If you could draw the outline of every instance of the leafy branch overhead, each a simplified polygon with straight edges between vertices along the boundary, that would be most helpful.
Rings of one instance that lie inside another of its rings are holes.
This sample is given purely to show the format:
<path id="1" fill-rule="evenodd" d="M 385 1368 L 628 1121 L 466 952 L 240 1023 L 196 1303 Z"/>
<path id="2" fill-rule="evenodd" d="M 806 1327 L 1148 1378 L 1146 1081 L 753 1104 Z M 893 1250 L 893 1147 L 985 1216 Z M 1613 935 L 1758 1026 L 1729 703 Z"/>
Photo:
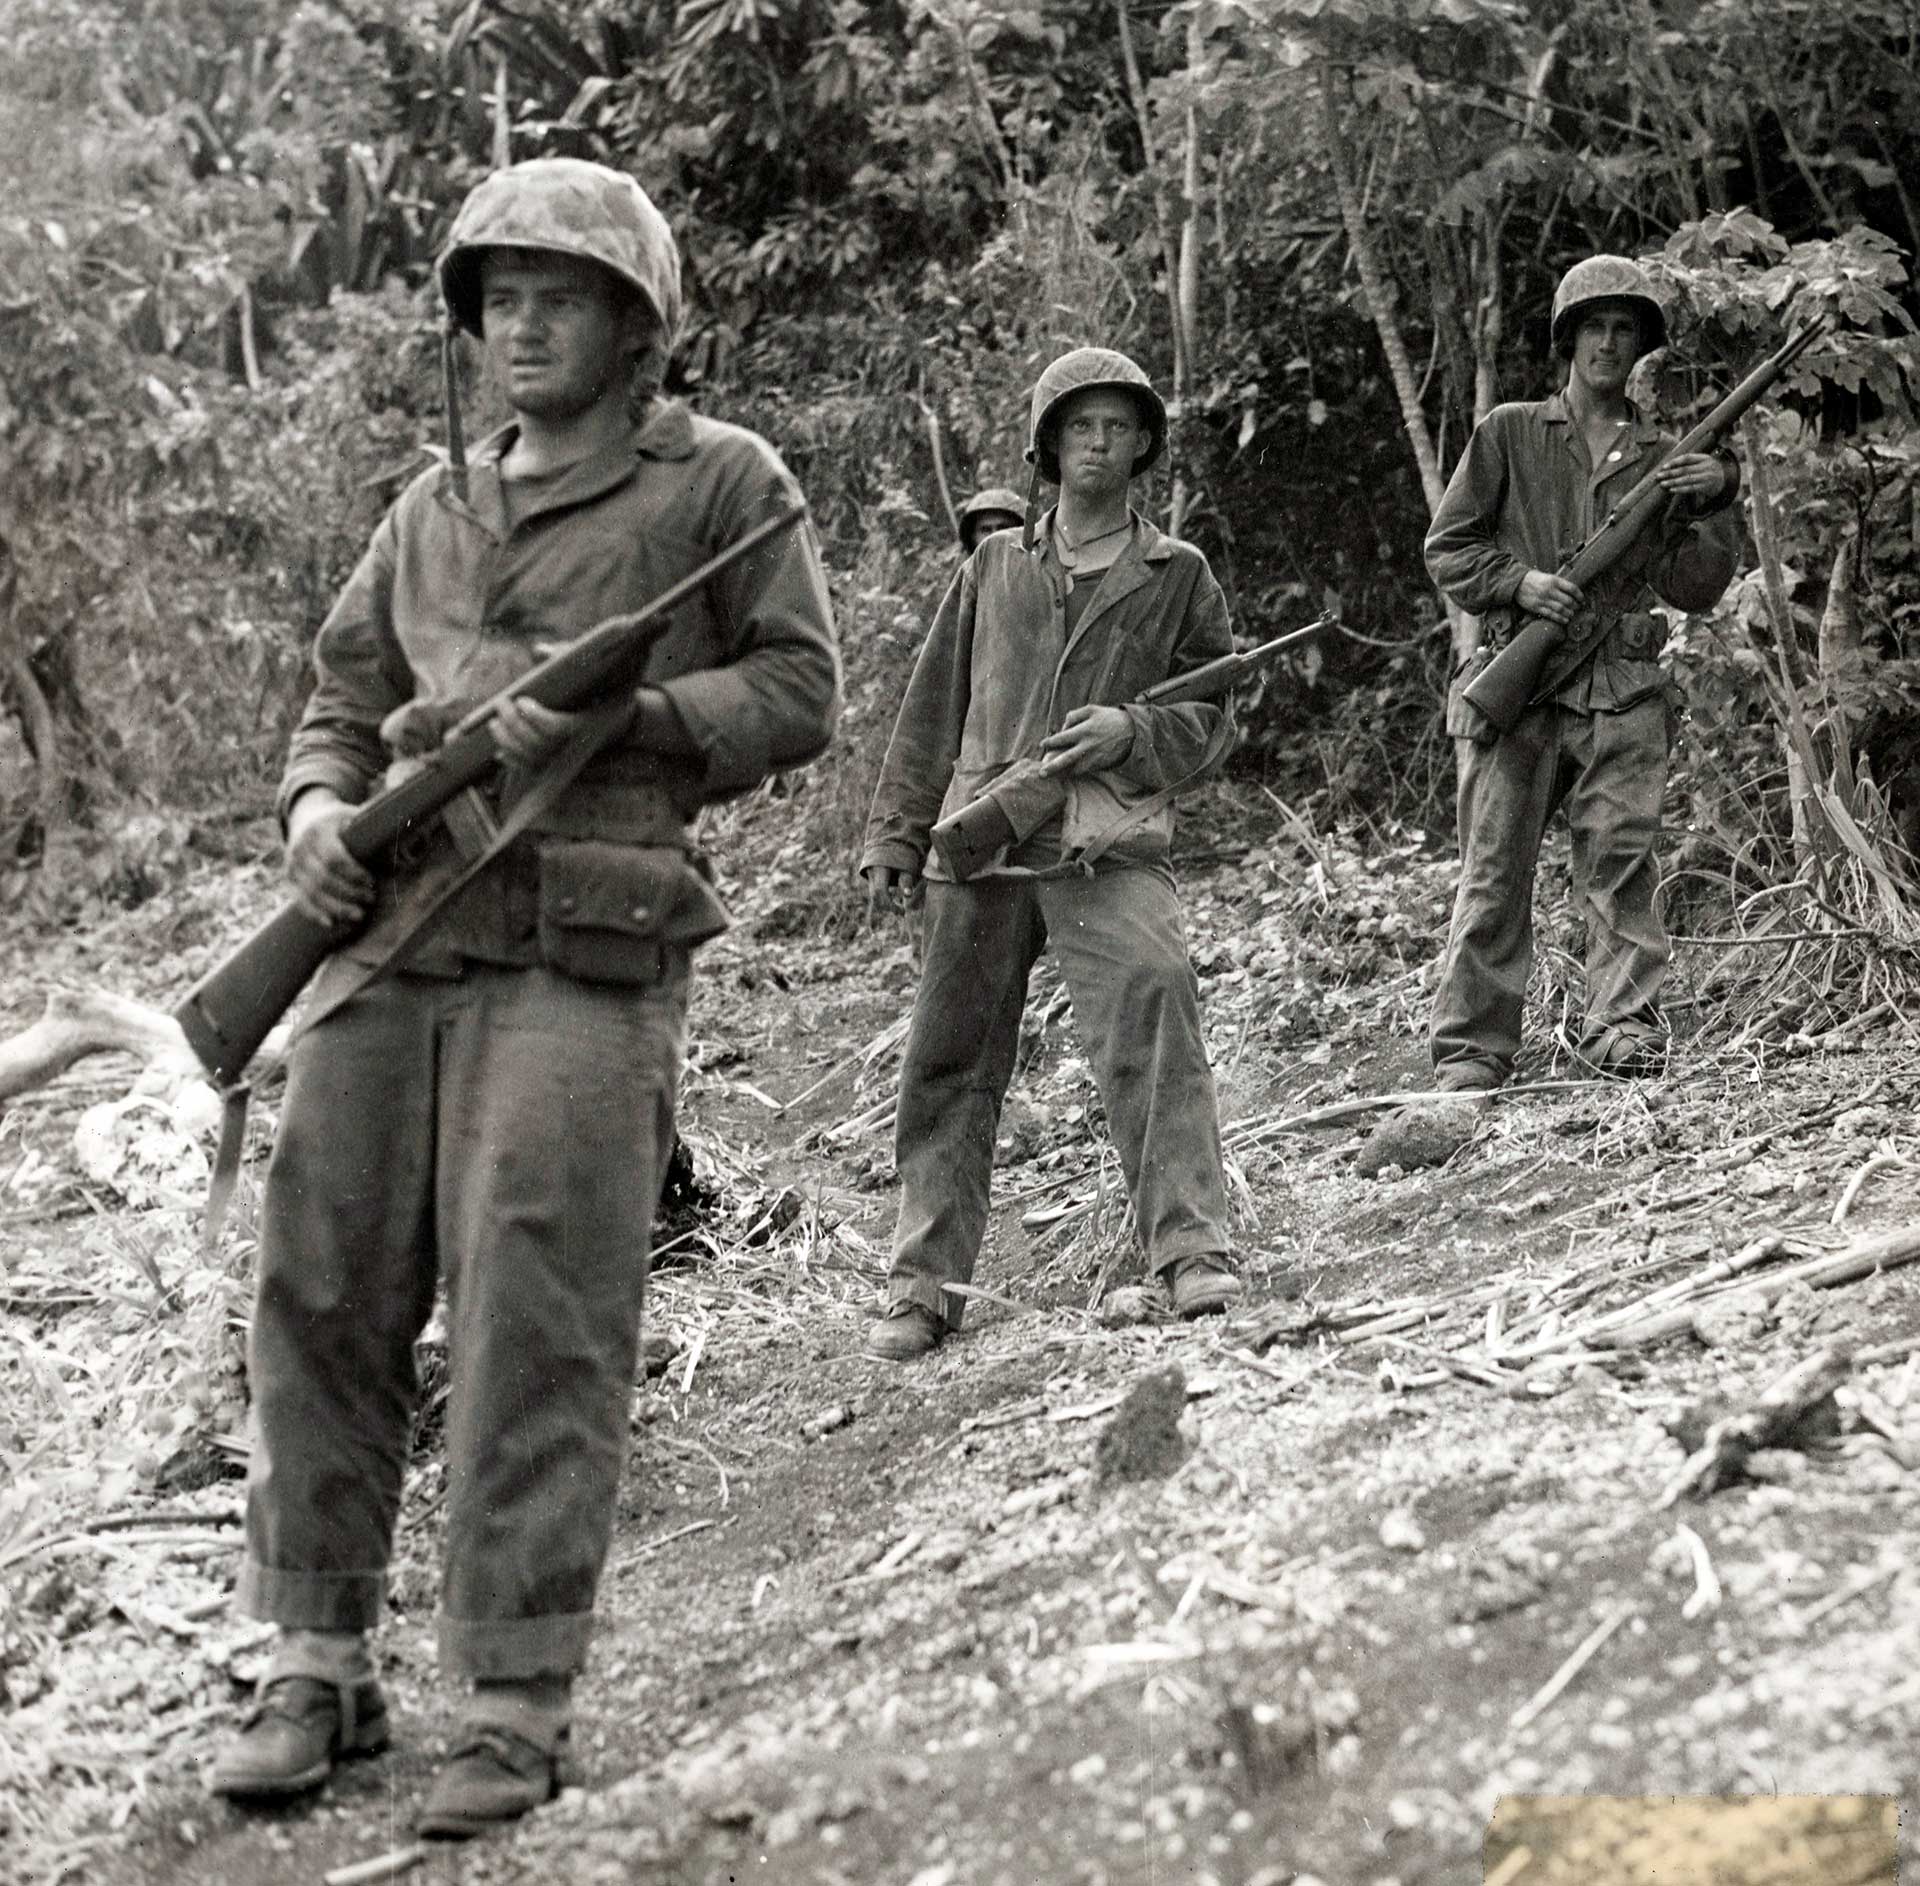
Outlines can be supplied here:
<path id="1" fill-rule="evenodd" d="M 1685 34 L 1645 32 L 1641 0 L 1604 0 L 1556 15 L 1491 0 L 907 0 L 468 0 L 450 9 L 415 1 L 41 0 L 1 53 L 0 138 L 14 187 L 0 225 L 0 431 L 17 576 L 13 626 L 46 711 L 0 718 L 0 837 L 38 857 L 47 777 L 66 780 L 72 830 L 109 829 L 127 803 L 259 802 L 302 686 L 306 641 L 374 517 L 442 432 L 429 263 L 461 192 L 501 154 L 582 153 L 630 168 L 668 210 L 685 247 L 691 309 L 669 385 L 776 437 L 860 591 L 843 599 L 856 704 L 893 664 L 946 574 L 941 488 L 1021 481 L 1025 393 L 1047 357 L 1088 340 L 1125 346 L 1154 371 L 1176 414 L 1166 471 L 1144 501 L 1208 549 L 1247 633 L 1272 633 L 1336 605 L 1348 628 L 1245 702 L 1248 741 L 1293 799 L 1317 792 L 1337 815 L 1449 819 L 1436 706 L 1450 641 L 1418 549 L 1430 507 L 1476 419 L 1551 382 L 1544 315 L 1559 271 L 1596 248 L 1643 257 L 1673 298 L 1676 338 L 1648 385 L 1678 423 L 1816 304 L 1835 326 L 1755 423 L 1771 495 L 1753 570 L 1712 624 L 1681 632 L 1697 729 L 1678 761 L 1688 846 L 1767 877 L 1804 856 L 1805 801 L 1774 761 L 1722 775 L 1720 756 L 1776 751 L 1774 672 L 1831 617 L 1865 654 L 1827 679 L 1897 827 L 1907 802 L 1897 759 L 1913 584 L 1899 512 L 1909 493 L 1920 68 L 1895 5 L 1746 0 L 1694 11 Z M 831 797 L 856 802 L 879 734 L 855 716 Z M 202 739 L 208 689 L 238 737 Z M 497 412 L 467 365 L 477 424 Z"/>

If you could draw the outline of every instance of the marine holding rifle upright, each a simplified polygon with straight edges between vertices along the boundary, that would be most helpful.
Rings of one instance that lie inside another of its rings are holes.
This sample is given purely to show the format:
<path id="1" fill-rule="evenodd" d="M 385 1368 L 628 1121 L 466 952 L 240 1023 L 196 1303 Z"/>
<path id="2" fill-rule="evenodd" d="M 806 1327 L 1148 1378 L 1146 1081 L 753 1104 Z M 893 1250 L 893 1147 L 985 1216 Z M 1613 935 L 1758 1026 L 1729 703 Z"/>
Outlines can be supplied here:
<path id="1" fill-rule="evenodd" d="M 420 1815 L 422 1832 L 454 1837 L 520 1814 L 553 1795 L 623 1466 L 653 1209 L 671 1144 L 692 947 L 727 923 L 688 828 L 700 808 L 822 751 L 838 713 L 838 665 L 816 548 L 803 526 L 741 558 L 674 616 L 654 648 L 628 722 L 517 837 L 509 808 L 539 787 L 583 717 L 511 700 L 494 717 L 505 782 L 492 801 L 433 828 L 420 874 L 448 847 L 484 857 L 503 814 L 511 836 L 401 963 L 326 1015 L 298 1041 L 264 1198 L 250 1364 L 255 1420 L 239 1604 L 280 1628 L 250 1714 L 213 1769 L 214 1789 L 241 1800 L 286 1797 L 321 1785 L 337 1758 L 382 1747 L 388 1726 L 367 1637 L 379 1616 L 417 1396 L 413 1349 L 444 1274 L 448 1296 L 447 1500 L 438 1646 L 444 1667 L 467 1683 L 451 1753 Z M 291 880 L 303 905 L 353 939 L 322 968 L 314 1006 L 366 972 L 410 919 L 405 872 L 375 882 L 342 843 L 342 823 L 389 769 L 534 664 L 537 651 L 645 603 L 796 498 L 793 479 L 765 441 L 658 395 L 681 305 L 679 257 L 667 224 L 632 178 L 592 163 L 550 158 L 496 172 L 466 199 L 439 267 L 450 319 L 479 340 L 513 417 L 465 463 L 429 469 L 395 503 L 317 636 L 316 679 L 280 787 Z"/>
<path id="2" fill-rule="evenodd" d="M 1446 721 L 1463 754 L 1457 795 L 1463 868 L 1429 1030 L 1436 1087 L 1463 1092 L 1496 1089 L 1513 1071 L 1533 953 L 1532 884 L 1547 819 L 1564 804 L 1572 830 L 1573 889 L 1587 929 L 1586 1010 L 1578 1051 L 1597 1070 L 1624 1078 L 1657 1073 L 1666 1065 L 1667 1037 L 1659 998 L 1671 950 L 1656 900 L 1661 804 L 1675 719 L 1659 658 L 1667 628 L 1652 599 L 1686 611 L 1710 609 L 1733 575 L 1739 550 L 1738 465 L 1729 455 L 1675 454 L 1657 468 L 1667 512 L 1590 597 L 1556 571 L 1673 444 L 1626 396 L 1635 361 L 1666 341 L 1665 315 L 1636 263 L 1605 254 L 1575 264 L 1560 282 L 1552 308 L 1551 343 L 1569 363 L 1565 389 L 1541 401 L 1501 404 L 1479 424 L 1455 470 L 1424 545 L 1430 575 L 1452 601 L 1484 618 L 1483 643 L 1453 680 Z M 1590 657 L 1498 735 L 1461 692 L 1529 615 L 1570 625 L 1587 604 L 1611 619 Z"/>
<path id="3" fill-rule="evenodd" d="M 961 1324 L 963 1300 L 946 1287 L 970 1281 L 985 1227 L 998 1117 L 1014 1064 L 1029 973 L 1044 946 L 1055 949 L 1106 1109 L 1148 1260 L 1182 1316 L 1222 1310 L 1234 1298 L 1217 1111 L 1178 896 L 1168 862 L 1174 792 L 1218 763 L 1232 734 L 1225 707 L 1211 701 L 1152 707 L 1134 701 L 1142 690 L 1232 652 L 1226 602 L 1200 551 L 1167 537 L 1128 504 L 1130 482 L 1157 459 L 1166 437 L 1166 410 L 1142 370 L 1120 353 L 1083 347 L 1050 364 L 1031 397 L 1028 456 L 1060 499 L 1024 536 L 1006 530 L 985 539 L 952 581 L 915 663 L 877 786 L 861 867 L 876 895 L 899 897 L 926 880 L 925 956 L 903 1061 L 895 1141 L 902 1190 L 885 1311 L 869 1332 L 868 1353 L 899 1361 L 927 1352 Z M 975 847 L 985 855 L 958 874 L 933 839 L 938 822 L 979 803 L 995 829 Z M 1001 807 L 992 790 L 1038 754 L 1049 774 Z"/>

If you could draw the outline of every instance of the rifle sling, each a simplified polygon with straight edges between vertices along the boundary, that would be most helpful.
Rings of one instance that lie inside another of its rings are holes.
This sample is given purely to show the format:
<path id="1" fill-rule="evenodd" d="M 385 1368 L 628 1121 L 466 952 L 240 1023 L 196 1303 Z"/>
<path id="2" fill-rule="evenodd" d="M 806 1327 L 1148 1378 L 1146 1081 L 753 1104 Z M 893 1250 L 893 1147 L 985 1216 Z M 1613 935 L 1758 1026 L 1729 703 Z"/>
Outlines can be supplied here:
<path id="1" fill-rule="evenodd" d="M 375 961 L 354 965 L 354 972 L 302 1018 L 292 1037 L 296 1039 L 389 973 L 401 967 L 433 919 L 490 864 L 556 803 L 596 754 L 631 722 L 634 702 L 627 697 L 585 714 L 581 725 L 514 802 L 506 817 L 496 824 L 477 790 L 461 795 L 462 814 L 454 827 L 459 868 L 449 876 L 422 877 L 398 910 L 397 934 Z M 203 1250 L 216 1247 L 240 1170 L 250 1087 L 240 1081 L 224 1091 L 220 1141 L 211 1177 L 202 1231 Z M 484 832 L 484 843 L 472 850 L 473 840 Z"/>

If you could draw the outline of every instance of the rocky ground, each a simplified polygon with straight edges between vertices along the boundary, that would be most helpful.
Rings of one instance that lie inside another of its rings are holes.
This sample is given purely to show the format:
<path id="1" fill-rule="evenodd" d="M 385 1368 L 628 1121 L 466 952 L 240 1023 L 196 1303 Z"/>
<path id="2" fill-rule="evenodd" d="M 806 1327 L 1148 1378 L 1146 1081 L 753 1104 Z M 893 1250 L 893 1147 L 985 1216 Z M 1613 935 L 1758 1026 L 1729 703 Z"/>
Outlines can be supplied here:
<path id="1" fill-rule="evenodd" d="M 247 1212 L 216 1253 L 195 1246 L 192 1213 L 207 1124 L 178 1094 L 125 1105 L 129 1069 L 91 1061 L 0 1125 L 0 1684 L 0 1875 L 25 1881 L 318 1881 L 390 1854 L 417 1881 L 900 1882 L 902 1886 L 1310 1886 L 1520 1885 L 1889 1886 L 1887 1806 L 1787 1797 L 1910 1797 L 1920 1694 L 1920 1278 L 1912 1037 L 1703 1034 L 1662 1081 L 1591 1085 L 1540 1037 L 1517 1089 L 1477 1112 L 1470 1140 L 1441 1167 L 1368 1171 L 1375 1096 L 1422 1086 L 1418 1024 L 1451 872 L 1414 834 L 1361 850 L 1254 826 L 1246 841 L 1183 866 L 1223 1105 L 1249 1300 L 1236 1317 L 1189 1328 L 1164 1321 L 1141 1282 L 1066 1005 L 1043 970 L 1003 1131 L 1000 1206 L 962 1339 L 906 1368 L 860 1356 L 893 1213 L 886 1112 L 914 967 L 902 926 L 821 935 L 797 893 L 813 864 L 792 857 L 737 899 L 747 921 L 706 953 L 684 1109 L 700 1192 L 670 1213 L 601 1639 L 579 1699 L 577 1786 L 519 1829 L 465 1848 L 412 1852 L 410 1819 L 452 1719 L 430 1655 L 440 1469 L 428 1420 L 410 1485 L 381 1660 L 397 1719 L 392 1753 L 347 1767 L 315 1806 L 242 1815 L 204 1793 L 199 1769 L 258 1664 L 263 1633 L 226 1613 L 237 1544 Z M 168 999 L 262 906 L 263 870 L 207 867 L 104 927 L 17 929 L 6 946 L 8 1023 L 26 1022 L 50 980 Z M 1683 1485 L 1689 1452 L 1788 1370 L 1824 1350 L 1837 1390 L 1772 1445 L 1727 1447 Z M 1546 1796 L 1747 1796 L 1772 1815 L 1682 1836 L 1645 1801 L 1571 1818 Z M 1723 987 L 1726 952 L 1682 953 L 1681 1014 Z M 1864 1248 L 1864 1275 L 1835 1277 L 1823 1254 Z"/>

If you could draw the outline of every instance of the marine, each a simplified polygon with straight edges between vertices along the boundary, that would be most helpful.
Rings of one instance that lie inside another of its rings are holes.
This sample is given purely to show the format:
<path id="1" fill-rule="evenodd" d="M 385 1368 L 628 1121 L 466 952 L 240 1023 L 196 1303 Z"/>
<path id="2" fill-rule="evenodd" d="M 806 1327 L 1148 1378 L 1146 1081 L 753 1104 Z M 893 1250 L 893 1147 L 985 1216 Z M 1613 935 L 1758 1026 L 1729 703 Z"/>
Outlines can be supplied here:
<path id="1" fill-rule="evenodd" d="M 239 1608 L 279 1627 L 251 1709 L 213 1766 L 212 1787 L 238 1802 L 277 1801 L 319 1788 L 340 1758 L 378 1751 L 390 1730 L 373 1657 L 419 1388 L 413 1351 L 443 1280 L 447 1299 L 446 1519 L 438 1623 L 440 1662 L 462 1686 L 452 1747 L 419 1816 L 424 1834 L 458 1838 L 528 1811 L 557 1791 L 613 1520 L 648 1270 L 648 1229 L 672 1141 L 693 949 L 728 923 L 692 827 L 701 809 L 822 752 L 839 712 L 839 667 L 824 578 L 810 532 L 789 529 L 735 565 L 671 620 L 620 729 L 394 963 L 391 946 L 410 921 L 406 871 L 374 882 L 340 840 L 352 807 L 552 645 L 646 602 L 798 496 L 792 477 L 766 441 L 660 394 L 682 306 L 678 249 L 666 222 L 631 177 L 578 159 L 542 159 L 495 172 L 469 195 L 437 271 L 451 326 L 477 342 L 513 416 L 490 440 L 420 474 L 397 499 L 317 634 L 314 689 L 292 742 L 278 798 L 296 897 L 349 939 L 322 970 L 313 1001 L 324 1017 L 299 1038 L 265 1190 L 249 1362 L 255 1416 Z M 495 713 L 503 780 L 490 805 L 437 825 L 414 860 L 423 880 L 449 848 L 464 854 L 547 777 L 582 718 L 518 700 Z"/>

